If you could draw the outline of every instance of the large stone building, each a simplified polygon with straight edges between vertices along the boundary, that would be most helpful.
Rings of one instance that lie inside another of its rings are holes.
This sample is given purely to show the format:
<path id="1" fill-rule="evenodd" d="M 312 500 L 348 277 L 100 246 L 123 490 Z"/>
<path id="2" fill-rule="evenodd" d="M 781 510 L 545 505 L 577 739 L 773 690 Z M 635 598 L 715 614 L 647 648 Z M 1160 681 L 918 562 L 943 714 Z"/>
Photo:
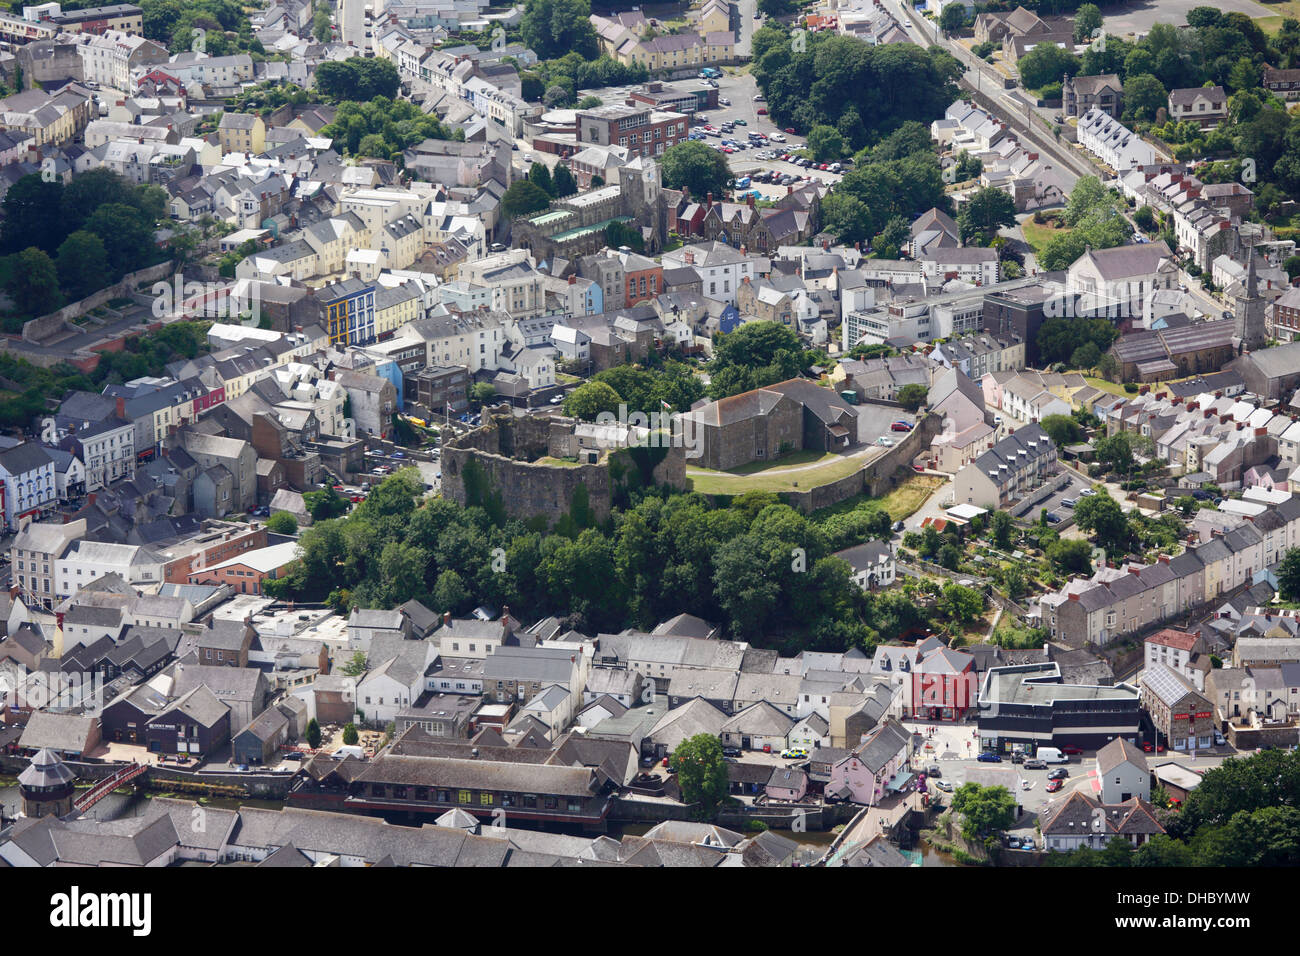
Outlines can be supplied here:
<path id="1" fill-rule="evenodd" d="M 516 247 L 530 250 L 537 262 L 552 261 L 557 257 L 571 259 L 599 252 L 607 246 L 606 231 L 612 224 L 639 231 L 647 254 L 657 253 L 667 236 L 667 214 L 669 202 L 674 204 L 680 193 L 661 190 L 657 163 L 650 157 L 636 157 L 620 168 L 618 185 L 605 186 L 554 202 L 545 212 L 516 219 L 511 225 L 512 244 Z"/>
<path id="2" fill-rule="evenodd" d="M 524 520 L 540 516 L 554 521 L 574 511 L 583 501 L 596 520 L 608 518 L 616 494 L 625 493 L 632 471 L 639 471 L 642 483 L 686 488 L 683 447 L 679 444 L 668 448 L 646 448 L 644 455 L 629 454 L 630 434 L 625 426 L 586 425 L 566 419 L 493 414 L 485 417 L 483 426 L 444 444 L 442 467 L 442 495 L 462 506 L 480 505 Z M 621 467 L 611 470 L 610 459 L 617 455 Z M 556 464 L 540 460 L 547 457 L 567 460 Z"/>
<path id="3" fill-rule="evenodd" d="M 699 454 L 692 462 L 707 468 L 725 470 L 776 458 L 791 451 L 805 449 L 828 451 L 845 449 L 859 443 L 858 414 L 838 393 L 803 379 L 792 379 L 703 405 L 682 418 L 693 426 Z"/>

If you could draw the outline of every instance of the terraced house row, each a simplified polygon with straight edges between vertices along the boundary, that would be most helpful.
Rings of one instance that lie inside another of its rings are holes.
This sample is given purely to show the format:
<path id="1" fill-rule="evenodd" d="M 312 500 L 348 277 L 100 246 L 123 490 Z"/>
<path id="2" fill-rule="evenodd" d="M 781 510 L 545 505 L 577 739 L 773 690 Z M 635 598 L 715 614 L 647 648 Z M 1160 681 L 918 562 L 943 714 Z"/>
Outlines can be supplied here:
<path id="1" fill-rule="evenodd" d="M 1300 500 L 1292 496 L 1253 516 L 1234 515 L 1227 527 L 1210 527 L 1208 539 L 1173 557 L 1163 555 L 1152 565 L 1126 563 L 1119 567 L 1102 566 L 1090 577 L 1075 577 L 1059 590 L 1047 593 L 1038 601 L 1042 624 L 1053 639 L 1073 647 L 1104 644 L 1221 597 L 1258 579 L 1290 549 L 1300 544 Z"/>

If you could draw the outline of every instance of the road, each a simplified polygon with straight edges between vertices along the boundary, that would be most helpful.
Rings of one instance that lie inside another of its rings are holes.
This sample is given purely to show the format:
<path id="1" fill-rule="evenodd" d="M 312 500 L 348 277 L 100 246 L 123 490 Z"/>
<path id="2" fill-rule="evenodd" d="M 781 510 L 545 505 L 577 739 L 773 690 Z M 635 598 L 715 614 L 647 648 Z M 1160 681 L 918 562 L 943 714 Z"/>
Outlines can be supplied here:
<path id="1" fill-rule="evenodd" d="M 902 0 L 885 0 L 896 19 L 908 26 L 909 34 L 920 37 L 927 44 L 944 48 L 968 68 L 963 78 L 970 88 L 990 97 L 1001 120 L 1014 117 L 1019 123 L 1029 123 L 1038 135 L 1026 144 L 1035 146 L 1057 159 L 1059 172 L 1068 192 L 1079 175 L 1095 174 L 1096 170 L 1083 158 L 1075 154 L 1072 147 L 1057 143 L 1053 134 L 1054 111 L 1039 110 L 1020 89 L 1007 90 L 1003 88 L 1003 76 L 990 65 L 972 56 L 966 48 L 941 36 L 933 23 L 918 15 Z"/>

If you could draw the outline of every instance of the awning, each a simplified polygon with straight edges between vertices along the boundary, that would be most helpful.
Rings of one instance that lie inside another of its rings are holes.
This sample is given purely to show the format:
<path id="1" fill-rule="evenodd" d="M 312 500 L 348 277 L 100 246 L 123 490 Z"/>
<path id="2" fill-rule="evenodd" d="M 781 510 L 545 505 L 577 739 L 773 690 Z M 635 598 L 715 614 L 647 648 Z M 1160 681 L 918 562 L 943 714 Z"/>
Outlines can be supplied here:
<path id="1" fill-rule="evenodd" d="M 900 771 L 886 784 L 886 789 L 890 791 L 900 791 L 906 787 L 908 783 L 912 780 L 914 775 L 910 772 L 904 771 Z"/>

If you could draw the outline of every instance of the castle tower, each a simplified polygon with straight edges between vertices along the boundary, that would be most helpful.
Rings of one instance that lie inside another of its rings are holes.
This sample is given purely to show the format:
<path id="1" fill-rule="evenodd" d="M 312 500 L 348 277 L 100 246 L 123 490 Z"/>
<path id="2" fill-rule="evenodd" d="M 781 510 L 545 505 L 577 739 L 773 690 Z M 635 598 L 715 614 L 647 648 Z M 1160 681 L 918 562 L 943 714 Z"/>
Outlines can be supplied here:
<path id="1" fill-rule="evenodd" d="M 72 812 L 75 775 L 51 749 L 42 749 L 32 759 L 31 763 L 17 777 L 24 815 L 30 818 L 40 818 L 48 814 L 63 817 Z"/>
<path id="2" fill-rule="evenodd" d="M 1263 348 L 1267 340 L 1266 301 L 1259 295 L 1254 249 L 1253 245 L 1249 250 L 1244 295 L 1238 295 L 1235 300 L 1235 324 L 1233 345 L 1239 354 L 1244 350 L 1251 351 Z"/>

